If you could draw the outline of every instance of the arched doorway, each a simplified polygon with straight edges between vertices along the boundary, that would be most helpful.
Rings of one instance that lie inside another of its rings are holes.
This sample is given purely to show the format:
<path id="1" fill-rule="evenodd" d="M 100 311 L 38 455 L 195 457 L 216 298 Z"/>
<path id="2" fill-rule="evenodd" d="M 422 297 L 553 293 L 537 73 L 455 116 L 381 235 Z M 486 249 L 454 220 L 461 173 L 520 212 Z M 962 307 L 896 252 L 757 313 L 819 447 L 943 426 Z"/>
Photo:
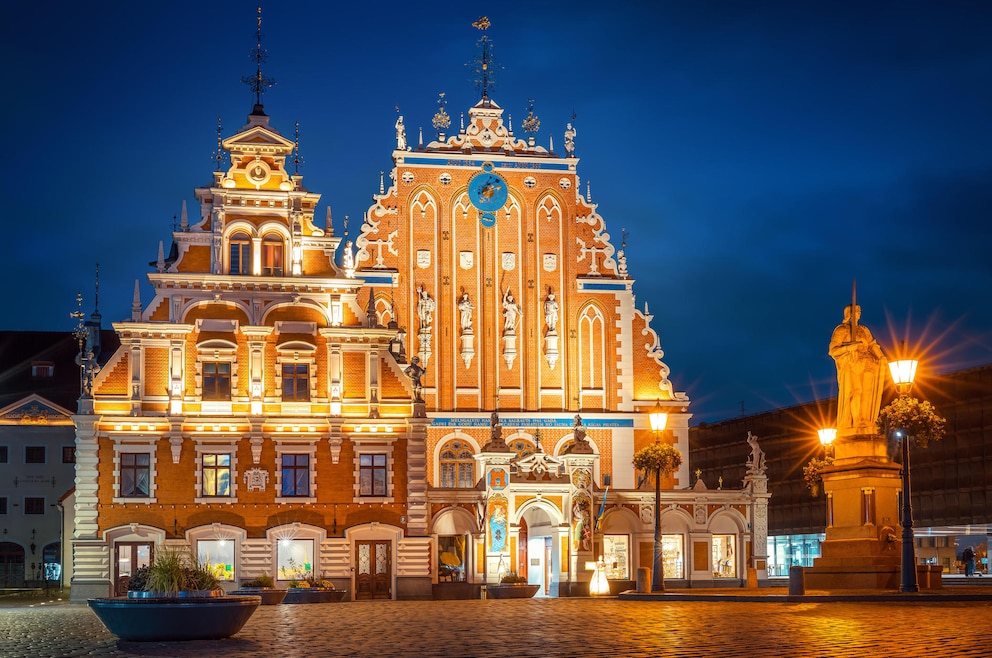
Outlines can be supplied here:
<path id="1" fill-rule="evenodd" d="M 561 571 L 559 525 L 548 511 L 541 505 L 534 504 L 525 510 L 520 519 L 520 526 L 526 529 L 526 548 L 521 544 L 520 551 L 527 564 L 526 572 L 528 583 L 541 585 L 536 597 L 557 597 L 559 592 L 560 576 Z"/>
<path id="2" fill-rule="evenodd" d="M 20 545 L 10 542 L 0 542 L 0 581 L 4 587 L 14 587 L 23 586 L 25 574 L 24 570 L 25 560 L 24 549 Z"/>

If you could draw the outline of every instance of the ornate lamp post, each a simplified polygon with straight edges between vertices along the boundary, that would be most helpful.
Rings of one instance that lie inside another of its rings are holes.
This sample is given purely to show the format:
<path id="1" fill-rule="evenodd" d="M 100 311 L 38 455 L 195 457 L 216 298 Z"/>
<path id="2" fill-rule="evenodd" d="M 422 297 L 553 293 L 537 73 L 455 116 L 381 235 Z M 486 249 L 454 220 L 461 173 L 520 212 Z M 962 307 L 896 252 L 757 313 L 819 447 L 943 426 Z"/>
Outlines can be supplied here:
<path id="1" fill-rule="evenodd" d="M 907 435 L 906 428 L 898 427 L 894 429 L 901 440 L 902 464 L 902 540 L 901 576 L 900 592 L 919 592 L 916 567 L 915 546 L 911 501 L 910 437 Z M 900 360 L 889 363 L 892 378 L 900 397 L 907 396 L 914 380 L 918 363 L 916 360 Z"/>
<path id="2" fill-rule="evenodd" d="M 652 591 L 664 591 L 663 552 L 660 523 L 660 469 L 655 469 L 656 480 L 654 508 L 654 538 L 652 584 Z M 651 426 L 655 436 L 655 444 L 660 443 L 661 433 L 667 425 L 668 414 L 663 411 L 660 403 L 656 403 L 655 408 L 649 416 Z"/>

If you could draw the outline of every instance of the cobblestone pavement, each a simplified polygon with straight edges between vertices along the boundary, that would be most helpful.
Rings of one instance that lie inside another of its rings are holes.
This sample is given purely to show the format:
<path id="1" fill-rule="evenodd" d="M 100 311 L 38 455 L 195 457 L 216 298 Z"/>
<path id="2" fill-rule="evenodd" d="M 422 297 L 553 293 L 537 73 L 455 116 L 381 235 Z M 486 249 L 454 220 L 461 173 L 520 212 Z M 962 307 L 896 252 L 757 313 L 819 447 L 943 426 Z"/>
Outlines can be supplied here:
<path id="1" fill-rule="evenodd" d="M 27 607 L 0 606 L 0 656 L 32 658 L 82 656 L 255 656 L 263 658 L 325 656 L 423 657 L 514 656 L 524 657 L 769 656 L 988 656 L 992 650 L 991 602 L 850 603 L 846 602 L 758 603 L 703 601 L 628 601 L 582 598 L 567 599 L 371 602 L 260 607 L 237 636 L 218 641 L 128 643 L 115 640 L 86 605 L 59 603 Z"/>

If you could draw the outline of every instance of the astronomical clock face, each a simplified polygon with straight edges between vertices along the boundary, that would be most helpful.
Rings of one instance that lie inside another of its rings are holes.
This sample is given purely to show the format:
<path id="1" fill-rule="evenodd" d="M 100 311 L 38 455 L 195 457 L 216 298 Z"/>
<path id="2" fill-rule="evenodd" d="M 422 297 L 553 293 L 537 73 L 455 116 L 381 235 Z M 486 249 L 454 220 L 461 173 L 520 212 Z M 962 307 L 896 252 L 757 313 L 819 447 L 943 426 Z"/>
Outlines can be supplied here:
<path id="1" fill-rule="evenodd" d="M 495 211 L 503 207 L 508 197 L 508 186 L 504 179 L 492 171 L 492 163 L 484 163 L 483 171 L 477 174 L 469 181 L 468 192 L 471 203 L 480 210 L 480 223 L 489 228 L 495 224 Z"/>

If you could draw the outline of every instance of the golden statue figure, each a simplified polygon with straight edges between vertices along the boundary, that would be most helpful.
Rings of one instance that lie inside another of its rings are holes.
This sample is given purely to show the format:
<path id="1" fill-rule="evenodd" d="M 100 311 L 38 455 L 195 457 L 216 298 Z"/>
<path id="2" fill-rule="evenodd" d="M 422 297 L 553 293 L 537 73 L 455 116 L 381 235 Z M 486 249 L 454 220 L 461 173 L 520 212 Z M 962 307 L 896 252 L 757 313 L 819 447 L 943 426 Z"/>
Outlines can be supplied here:
<path id="1" fill-rule="evenodd" d="M 859 324 L 861 312 L 859 305 L 852 304 L 845 307 L 843 323 L 837 326 L 833 332 L 828 352 L 836 364 L 839 389 L 837 427 L 838 435 L 875 435 L 875 422 L 879 413 L 887 361 L 868 328 Z"/>

